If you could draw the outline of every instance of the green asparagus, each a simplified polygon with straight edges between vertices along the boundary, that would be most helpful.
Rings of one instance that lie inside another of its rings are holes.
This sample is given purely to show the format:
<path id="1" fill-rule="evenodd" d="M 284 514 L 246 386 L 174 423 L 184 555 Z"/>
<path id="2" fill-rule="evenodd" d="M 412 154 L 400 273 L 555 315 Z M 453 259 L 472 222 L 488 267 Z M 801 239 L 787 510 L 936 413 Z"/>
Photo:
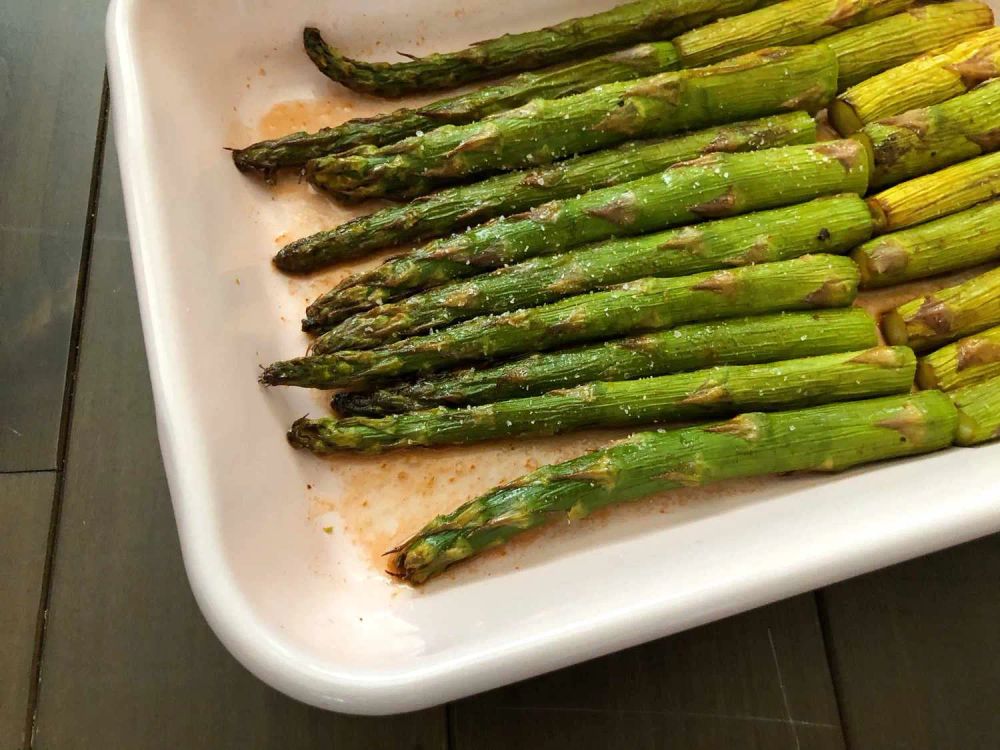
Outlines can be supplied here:
<path id="1" fill-rule="evenodd" d="M 829 107 L 830 119 L 839 132 L 845 136 L 857 131 L 868 123 L 941 102 L 965 92 L 982 82 L 1000 74 L 1000 28 L 991 28 L 971 36 L 944 50 L 928 54 L 861 82 L 838 96 Z"/>
<path id="2" fill-rule="evenodd" d="M 665 331 L 564 350 L 537 354 L 489 368 L 463 370 L 371 392 L 339 392 L 333 397 L 332 408 L 345 415 L 376 416 L 443 406 L 468 406 L 536 395 L 593 381 L 627 380 L 719 365 L 755 364 L 873 347 L 879 342 L 875 321 L 858 307 L 800 313 L 786 313 L 708 323 L 693 323 Z"/>
<path id="3" fill-rule="evenodd" d="M 975 0 L 959 0 L 955 2 L 937 3 L 908 8 L 905 12 L 824 38 L 821 43 L 831 48 L 837 56 L 839 65 L 838 90 L 843 91 L 890 68 L 903 64 L 917 56 L 954 43 L 966 36 L 993 26 L 993 15 L 989 6 Z"/>
<path id="4" fill-rule="evenodd" d="M 826 37 L 843 29 L 875 21 L 903 10 L 912 4 L 914 0 L 787 0 L 736 16 L 723 18 L 713 23 L 685 32 L 673 40 L 684 67 L 702 66 L 770 46 L 788 44 L 804 44 Z"/>
<path id="5" fill-rule="evenodd" d="M 241 171 L 260 171 L 267 175 L 282 167 L 299 166 L 311 159 L 368 144 L 381 146 L 448 124 L 462 124 L 476 121 L 488 115 L 523 105 L 535 98 L 554 99 L 586 91 L 601 84 L 630 80 L 675 69 L 679 64 L 675 48 L 668 41 L 641 45 L 579 63 L 535 72 L 524 73 L 508 81 L 437 101 L 414 109 L 406 108 L 368 118 L 356 119 L 312 133 L 302 132 L 257 143 L 233 153 L 234 162 Z"/>
<path id="6" fill-rule="evenodd" d="M 1000 153 L 990 153 L 890 187 L 870 197 L 868 201 L 875 223 L 876 233 L 894 231 L 961 211 L 1000 195 Z"/>
<path id="7" fill-rule="evenodd" d="M 877 347 L 872 349 L 767 364 L 728 366 L 638 380 L 590 383 L 541 395 L 462 409 L 440 408 L 373 419 L 366 417 L 298 419 L 287 434 L 292 445 L 322 454 L 346 450 L 376 452 L 402 447 L 460 444 L 507 437 L 550 435 L 591 427 L 617 427 L 658 422 L 696 420 L 731 415 L 747 409 L 776 410 L 910 392 L 917 360 L 907 347 Z"/>
<path id="8" fill-rule="evenodd" d="M 378 349 L 309 356 L 272 364 L 261 373 L 260 382 L 270 385 L 292 385 L 321 388 L 362 385 L 410 374 L 421 374 L 471 361 L 496 358 L 644 331 L 662 329 L 689 322 L 769 312 L 846 306 L 855 298 L 859 270 L 849 258 L 819 254 L 786 261 L 666 279 L 650 278 L 630 282 L 605 291 L 571 297 L 551 304 L 490 317 L 476 318 L 429 335 L 403 340 Z"/>
<path id="9" fill-rule="evenodd" d="M 872 148 L 874 168 L 871 177 L 872 188 L 882 188 L 1000 148 L 1000 80 L 994 80 L 980 85 L 971 92 L 942 103 L 867 125 L 853 136 Z"/>
<path id="10" fill-rule="evenodd" d="M 971 267 L 1000 258 L 1000 200 L 992 200 L 955 214 L 870 240 L 853 251 L 852 257 L 861 269 L 861 288 L 883 287 Z"/>
<path id="11" fill-rule="evenodd" d="M 708 67 L 665 73 L 633 81 L 608 84 L 577 95 L 554 100 L 535 100 L 526 105 L 466 125 L 447 126 L 382 147 L 360 146 L 347 154 L 322 157 L 307 163 L 306 175 L 314 185 L 339 197 L 352 200 L 376 197 L 412 197 L 423 194 L 438 185 L 484 173 L 539 165 L 643 137 L 653 137 L 786 111 L 803 110 L 814 112 L 824 106 L 836 92 L 837 63 L 834 54 L 823 46 L 769 48 Z"/>
<path id="12" fill-rule="evenodd" d="M 438 516 L 420 531 L 390 551 L 390 572 L 414 584 L 423 583 L 453 564 L 500 545 L 522 532 L 562 517 L 575 521 L 600 508 L 680 487 L 699 486 L 726 479 L 794 471 L 838 471 L 869 462 L 929 452 L 950 446 L 955 436 L 958 414 L 948 397 L 934 390 L 921 393 L 816 407 L 790 412 L 742 414 L 727 422 L 672 431 L 638 433 L 625 440 L 561 464 L 545 466 L 466 503 L 447 515 Z"/>
<path id="13" fill-rule="evenodd" d="M 883 318 L 883 330 L 887 340 L 894 345 L 909 345 L 916 351 L 921 352 L 1000 324 L 1000 269 L 994 269 L 965 282 L 910 301 L 887 313 Z"/>
<path id="14" fill-rule="evenodd" d="M 961 388 L 949 394 L 958 410 L 958 424 L 956 441 L 959 445 L 968 446 L 976 445 L 1000 437 L 1000 378 L 995 378 L 977 384 Z"/>
<path id="15" fill-rule="evenodd" d="M 760 0 L 638 0 L 586 17 L 572 19 L 547 28 L 503 36 L 478 43 L 460 51 L 415 58 L 403 63 L 366 62 L 347 58 L 325 43 L 316 28 L 305 28 L 304 45 L 308 55 L 323 74 L 351 89 L 386 97 L 397 97 L 412 93 L 453 87 L 479 80 L 542 67 L 608 52 L 640 42 L 662 40 L 720 17 L 743 13 L 767 2 Z"/>
<path id="16" fill-rule="evenodd" d="M 343 349 L 365 349 L 446 326 L 463 319 L 530 307 L 615 284 L 650 276 L 680 276 L 714 269 L 785 260 L 808 253 L 844 253 L 870 237 L 873 222 L 864 201 L 855 194 L 819 198 L 807 203 L 588 246 L 560 255 L 539 257 L 483 275 L 440 287 L 353 316 L 322 335 L 313 345 L 311 351 L 319 355 Z M 1000 238 L 993 237 L 993 245 L 1000 245 Z"/>
<path id="17" fill-rule="evenodd" d="M 354 314 L 414 292 L 533 257 L 624 234 L 638 234 L 710 218 L 716 218 L 795 203 L 825 194 L 866 191 L 870 156 L 860 143 L 842 140 L 742 154 L 716 153 L 672 166 L 661 173 L 573 198 L 543 204 L 525 214 L 499 219 L 450 238 L 438 240 L 368 271 L 346 279 L 307 307 L 304 330 L 323 330 Z"/>
<path id="18" fill-rule="evenodd" d="M 947 345 L 922 357 L 918 363 L 917 382 L 920 387 L 926 389 L 938 389 L 948 391 L 994 378 L 1000 377 L 1000 327 L 994 327 Z"/>
<path id="19" fill-rule="evenodd" d="M 528 171 L 505 173 L 474 183 L 447 188 L 410 203 L 392 206 L 296 241 L 281 249 L 273 261 L 283 271 L 299 273 L 313 271 L 331 264 L 366 255 L 376 250 L 413 241 L 440 237 L 499 216 L 515 214 L 547 201 L 573 197 L 592 189 L 608 187 L 661 171 L 675 163 L 711 153 L 750 151 L 786 145 L 813 143 L 816 139 L 816 123 L 807 113 L 795 112 L 707 129 L 662 140 L 630 142 L 614 149 L 606 149 Z"/>

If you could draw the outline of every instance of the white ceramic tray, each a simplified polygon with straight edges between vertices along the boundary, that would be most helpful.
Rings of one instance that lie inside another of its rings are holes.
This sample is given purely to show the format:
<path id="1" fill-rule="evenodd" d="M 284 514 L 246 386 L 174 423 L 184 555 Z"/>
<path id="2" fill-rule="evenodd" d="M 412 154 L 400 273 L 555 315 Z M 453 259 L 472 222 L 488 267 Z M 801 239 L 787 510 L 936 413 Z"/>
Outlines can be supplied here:
<path id="1" fill-rule="evenodd" d="M 221 145 L 242 145 L 260 134 L 374 111 L 385 105 L 346 93 L 319 75 L 300 50 L 301 26 L 314 23 L 349 53 L 385 58 L 397 49 L 428 52 L 609 7 L 615 0 L 512 0 L 501 4 L 478 0 L 113 0 L 107 26 L 114 118 L 136 278 L 162 445 L 188 576 L 207 621 L 234 655 L 261 679 L 307 703 L 351 713 L 381 714 L 417 709 L 597 656 L 1000 529 L 1000 445 L 944 453 L 827 478 L 811 477 L 738 484 L 651 500 L 548 531 L 501 554 L 488 555 L 417 591 L 391 581 L 381 572 L 377 551 L 440 510 L 541 460 L 568 456 L 602 440 L 599 435 L 362 459 L 320 460 L 290 450 L 281 436 L 292 418 L 323 409 L 319 394 L 263 389 L 254 382 L 258 364 L 300 353 L 306 343 L 296 324 L 304 302 L 324 283 L 288 282 L 267 263 L 278 241 L 337 221 L 345 214 L 303 186 L 285 182 L 273 192 L 236 172 Z"/>

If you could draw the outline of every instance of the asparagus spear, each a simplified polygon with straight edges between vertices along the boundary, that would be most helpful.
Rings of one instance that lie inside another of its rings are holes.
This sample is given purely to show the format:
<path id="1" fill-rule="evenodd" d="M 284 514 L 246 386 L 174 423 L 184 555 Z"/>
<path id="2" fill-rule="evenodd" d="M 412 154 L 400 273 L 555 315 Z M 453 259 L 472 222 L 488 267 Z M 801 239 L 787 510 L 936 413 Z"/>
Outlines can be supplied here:
<path id="1" fill-rule="evenodd" d="M 829 113 L 832 123 L 843 136 L 861 129 L 867 123 L 941 102 L 963 93 L 984 81 L 1000 74 L 1000 29 L 992 28 L 973 35 L 942 51 L 925 55 L 861 82 L 844 92 L 830 104 Z"/>
<path id="2" fill-rule="evenodd" d="M 392 206 L 296 241 L 284 247 L 274 258 L 275 265 L 286 272 L 309 272 L 341 261 L 366 255 L 375 250 L 416 240 L 433 239 L 498 216 L 515 214 L 547 201 L 573 197 L 592 189 L 612 186 L 658 172 L 678 162 L 717 152 L 731 153 L 816 142 L 816 122 L 805 112 L 793 112 L 694 132 L 662 140 L 629 142 L 617 148 L 599 151 L 531 170 L 501 174 L 478 182 L 446 188 L 411 203 Z"/>
<path id="3" fill-rule="evenodd" d="M 958 0 L 957 2 L 935 3 L 909 8 L 902 13 L 824 38 L 821 43 L 835 51 L 839 65 L 838 90 L 843 91 L 890 68 L 903 64 L 917 56 L 954 43 L 967 35 L 993 27 L 993 15 L 989 6 L 975 0 Z"/>
<path id="4" fill-rule="evenodd" d="M 961 388 L 949 394 L 958 410 L 958 425 L 956 439 L 957 445 L 972 446 L 1000 437 L 1000 377 Z"/>
<path id="5" fill-rule="evenodd" d="M 401 63 L 372 63 L 347 58 L 325 43 L 316 28 L 305 28 L 304 45 L 307 53 L 319 70 L 333 80 L 353 90 L 390 97 L 437 89 L 449 88 L 479 80 L 542 67 L 608 52 L 641 42 L 665 39 L 719 17 L 741 13 L 763 4 L 760 0 L 638 0 L 586 17 L 572 19 L 547 28 L 490 39 L 456 52 L 435 54 Z"/>
<path id="6" fill-rule="evenodd" d="M 965 338 L 934 351 L 921 358 L 918 364 L 917 382 L 920 387 L 926 389 L 938 389 L 947 391 L 995 378 L 1000 376 L 1000 327 L 994 327 Z"/>
<path id="7" fill-rule="evenodd" d="M 536 207 L 526 214 L 499 219 L 452 237 L 436 241 L 363 273 L 347 278 L 307 308 L 304 330 L 325 329 L 350 315 L 421 290 L 525 259 L 624 234 L 638 234 L 682 224 L 800 202 L 817 196 L 841 192 L 865 192 L 869 162 L 865 148 L 856 142 L 843 140 L 742 154 L 715 153 L 670 167 L 659 174 Z"/>
<path id="8" fill-rule="evenodd" d="M 395 448 L 468 443 L 505 437 L 551 435 L 591 427 L 610 427 L 726 416 L 748 409 L 775 410 L 910 392 L 917 360 L 907 347 L 878 347 L 871 349 L 767 364 L 728 366 L 638 380 L 590 383 L 541 395 L 462 409 L 439 408 L 373 419 L 366 417 L 298 419 L 287 434 L 291 445 L 323 454 L 345 450 L 377 452 Z"/>
<path id="9" fill-rule="evenodd" d="M 859 271 L 851 260 L 838 256 L 821 255 L 668 279 L 650 278 L 630 282 L 606 291 L 571 297 L 545 306 L 470 320 L 430 335 L 403 340 L 377 349 L 310 356 L 272 364 L 261 373 L 261 383 L 323 388 L 358 385 L 416 373 L 421 374 L 467 362 L 553 348 L 635 332 L 662 329 L 688 322 L 769 312 L 847 306 L 855 295 Z"/>
<path id="10" fill-rule="evenodd" d="M 560 255 L 539 257 L 483 275 L 439 287 L 353 316 L 322 335 L 311 348 L 317 355 L 343 349 L 365 349 L 446 326 L 463 319 L 530 307 L 607 286 L 649 276 L 680 276 L 714 269 L 785 260 L 811 253 L 843 253 L 871 236 L 872 221 L 864 200 L 854 194 L 819 198 L 808 203 L 583 247 Z M 1000 245 L 1000 238 L 994 237 L 993 244 Z"/>
<path id="11" fill-rule="evenodd" d="M 1000 324 L 1000 269 L 994 269 L 965 282 L 910 301 L 885 314 L 883 321 L 883 332 L 890 343 L 898 345 L 909 345 L 916 351 L 925 351 L 940 345 Z"/>
<path id="12" fill-rule="evenodd" d="M 1000 200 L 992 200 L 955 214 L 870 240 L 854 250 L 851 256 L 860 267 L 862 288 L 883 287 L 975 266 L 1000 257 Z"/>
<path id="13" fill-rule="evenodd" d="M 872 212 L 877 233 L 897 230 L 961 211 L 1000 195 L 1000 153 L 992 153 L 975 158 L 885 189 L 868 199 L 869 207 Z"/>
<path id="14" fill-rule="evenodd" d="M 800 313 L 786 313 L 680 326 L 671 330 L 548 353 L 537 354 L 489 368 L 459 371 L 368 393 L 340 392 L 333 397 L 332 407 L 343 414 L 373 416 L 445 406 L 469 406 L 541 394 L 551 390 L 594 381 L 627 380 L 719 365 L 753 364 L 875 347 L 879 339 L 873 318 L 859 308 Z"/>
<path id="15" fill-rule="evenodd" d="M 705 65 L 770 46 L 786 44 L 805 44 L 828 36 L 842 29 L 868 23 L 899 12 L 912 4 L 913 0 L 785 0 L 785 1 L 736 16 L 727 17 L 684 33 L 673 40 L 684 66 L 691 67 Z"/>
<path id="16" fill-rule="evenodd" d="M 871 147 L 873 155 L 874 169 L 871 176 L 871 187 L 885 187 L 1000 148 L 1000 79 L 981 84 L 971 92 L 942 103 L 869 124 L 853 136 Z"/>
<path id="17" fill-rule="evenodd" d="M 644 432 L 572 460 L 539 469 L 468 502 L 446 515 L 437 517 L 416 534 L 391 551 L 390 573 L 418 585 L 455 563 L 502 544 L 523 531 L 567 515 L 571 522 L 609 504 L 634 500 L 669 489 L 703 485 L 731 478 L 795 471 L 838 471 L 873 461 L 934 451 L 952 444 L 959 416 L 948 398 L 939 392 L 932 391 L 769 414 L 748 412 L 723 423 L 662 432 Z"/>
<path id="18" fill-rule="evenodd" d="M 629 82 L 611 83 L 577 95 L 555 100 L 539 100 L 467 125 L 442 127 L 383 147 L 360 146 L 347 154 L 322 157 L 307 163 L 306 175 L 314 185 L 347 200 L 377 197 L 411 197 L 425 193 L 437 185 L 492 171 L 514 169 L 552 162 L 575 154 L 602 149 L 634 138 L 663 136 L 684 130 L 799 109 L 815 112 L 835 95 L 837 68 L 835 55 L 824 46 L 769 48 L 711 66 L 661 74 Z"/>
<path id="19" fill-rule="evenodd" d="M 508 81 L 430 103 L 414 109 L 405 108 L 370 118 L 355 119 L 334 127 L 324 128 L 314 133 L 299 133 L 257 143 L 233 153 L 234 162 L 241 171 L 256 170 L 268 174 L 281 167 L 298 166 L 313 158 L 347 150 L 362 144 L 386 145 L 422 131 L 426 132 L 443 125 L 473 122 L 486 116 L 525 104 L 535 98 L 554 99 L 582 92 L 602 84 L 633 79 L 675 69 L 680 65 L 675 48 L 668 41 L 644 44 L 579 63 L 533 72 L 524 73 Z"/>

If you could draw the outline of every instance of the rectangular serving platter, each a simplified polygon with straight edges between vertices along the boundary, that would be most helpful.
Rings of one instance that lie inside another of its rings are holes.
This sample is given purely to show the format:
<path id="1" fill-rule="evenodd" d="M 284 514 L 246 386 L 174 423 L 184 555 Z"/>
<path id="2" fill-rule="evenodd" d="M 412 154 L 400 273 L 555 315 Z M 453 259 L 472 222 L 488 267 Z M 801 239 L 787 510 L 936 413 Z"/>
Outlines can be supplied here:
<path id="1" fill-rule="evenodd" d="M 524 30 L 612 6 L 615 0 L 514 0 L 500 5 L 479 0 L 174 0 L 112 0 L 106 25 L 113 112 L 139 300 L 162 447 L 187 572 L 200 607 L 220 639 L 248 669 L 278 689 L 313 705 L 354 714 L 384 714 L 414 710 L 521 679 L 675 632 L 1000 529 L 1000 445 L 953 451 L 828 477 L 809 476 L 733 484 L 673 494 L 548 530 L 452 572 L 418 591 L 392 581 L 383 573 L 378 552 L 433 515 L 542 461 L 565 458 L 602 443 L 611 433 L 364 458 L 317 459 L 291 450 L 281 436 L 294 417 L 324 411 L 322 394 L 263 389 L 254 379 L 260 364 L 302 353 L 307 342 L 297 325 L 303 305 L 337 275 L 313 281 L 288 280 L 267 262 L 279 243 L 346 218 L 350 213 L 287 178 L 272 189 L 237 172 L 223 146 L 243 145 L 256 137 L 380 111 L 387 103 L 347 93 L 318 74 L 301 51 L 301 28 L 315 24 L 349 54 L 389 60 L 397 48 L 418 53 L 454 48 L 505 31 Z"/>

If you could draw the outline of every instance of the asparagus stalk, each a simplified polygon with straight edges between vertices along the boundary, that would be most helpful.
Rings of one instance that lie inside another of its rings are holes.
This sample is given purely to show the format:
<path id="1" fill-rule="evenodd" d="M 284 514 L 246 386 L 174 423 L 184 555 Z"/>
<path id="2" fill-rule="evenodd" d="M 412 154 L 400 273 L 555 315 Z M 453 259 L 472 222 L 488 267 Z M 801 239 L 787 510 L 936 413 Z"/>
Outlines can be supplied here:
<path id="1" fill-rule="evenodd" d="M 822 195 L 844 192 L 865 192 L 870 158 L 861 144 L 843 140 L 742 154 L 717 153 L 675 165 L 655 175 L 536 207 L 525 214 L 502 218 L 450 238 L 438 240 L 366 272 L 347 278 L 307 308 L 305 330 L 322 330 L 354 314 L 414 292 L 526 259 L 625 234 L 638 234 L 710 218 L 717 218 L 804 201 Z"/>
<path id="2" fill-rule="evenodd" d="M 726 416 L 748 409 L 775 410 L 910 392 L 917 362 L 910 348 L 877 347 L 872 349 L 767 364 L 728 366 L 638 380 L 592 383 L 546 394 L 462 409 L 440 408 L 373 419 L 366 417 L 298 419 L 287 434 L 291 445 L 324 454 L 346 450 L 376 452 L 402 447 L 460 444 L 507 437 L 550 435 L 591 427 L 612 427 Z"/>
<path id="3" fill-rule="evenodd" d="M 711 66 L 661 74 L 629 82 L 612 83 L 581 94 L 554 100 L 536 100 L 522 107 L 462 126 L 447 126 L 382 147 L 361 146 L 346 154 L 323 157 L 309 162 L 305 171 L 311 183 L 340 197 L 353 200 L 375 197 L 411 197 L 423 194 L 439 184 L 497 170 L 508 170 L 548 163 L 580 153 L 601 149 L 635 138 L 663 136 L 686 130 L 798 109 L 814 112 L 824 106 L 836 92 L 837 60 L 828 48 L 814 46 L 769 48 Z"/>
<path id="4" fill-rule="evenodd" d="M 858 307 L 800 313 L 786 313 L 708 323 L 693 323 L 665 331 L 559 351 L 537 354 L 489 368 L 448 373 L 368 393 L 340 392 L 333 397 L 332 407 L 345 415 L 376 416 L 443 406 L 469 406 L 536 395 L 593 381 L 628 380 L 714 366 L 751 364 L 870 348 L 879 342 L 874 320 Z"/>
<path id="5" fill-rule="evenodd" d="M 370 118 L 355 119 L 334 127 L 324 128 L 314 133 L 299 133 L 257 143 L 233 153 L 234 162 L 241 171 L 261 171 L 267 175 L 282 167 L 299 166 L 311 159 L 368 144 L 379 146 L 389 144 L 420 132 L 426 132 L 443 125 L 473 122 L 486 116 L 525 104 L 535 98 L 554 99 L 582 92 L 602 84 L 629 80 L 675 69 L 680 65 L 675 48 L 668 41 L 640 45 L 578 63 L 522 74 L 508 81 L 437 101 L 414 109 L 404 108 Z"/>
<path id="6" fill-rule="evenodd" d="M 970 446 L 982 443 L 1000 437 L 1000 378 L 994 378 L 983 382 L 961 388 L 949 394 L 958 410 L 958 424 L 956 441 L 959 445 Z"/>
<path id="7" fill-rule="evenodd" d="M 871 177 L 871 187 L 885 187 L 1000 148 L 1000 79 L 982 84 L 970 92 L 942 103 L 869 124 L 853 136 L 871 147 L 874 167 Z"/>
<path id="8" fill-rule="evenodd" d="M 975 158 L 885 189 L 868 199 L 869 207 L 872 212 L 877 233 L 897 230 L 961 211 L 1000 195 L 1000 153 L 992 153 Z"/>
<path id="9" fill-rule="evenodd" d="M 948 391 L 1000 377 L 1000 327 L 994 327 L 947 345 L 922 357 L 918 363 L 917 382 L 920 387 L 926 389 L 938 389 Z"/>
<path id="10" fill-rule="evenodd" d="M 553 348 L 635 332 L 663 329 L 687 322 L 770 312 L 846 306 L 854 299 L 858 277 L 857 267 L 846 257 L 821 255 L 676 278 L 649 278 L 630 282 L 606 291 L 571 297 L 552 304 L 490 317 L 472 319 L 431 335 L 407 339 L 376 349 L 310 356 L 271 364 L 260 376 L 261 383 L 323 388 L 360 385 L 410 374 L 421 374 L 467 362 Z"/>
<path id="11" fill-rule="evenodd" d="M 661 432 L 644 432 L 572 460 L 539 469 L 468 502 L 446 515 L 440 516 L 391 551 L 390 573 L 415 584 L 423 583 L 455 563 L 502 544 L 523 531 L 565 516 L 573 522 L 606 505 L 635 500 L 665 490 L 707 484 L 731 478 L 797 471 L 839 471 L 864 463 L 939 450 L 952 444 L 959 416 L 949 399 L 938 391 L 822 406 L 773 414 L 746 413 L 720 424 Z"/>
<path id="12" fill-rule="evenodd" d="M 1000 324 L 1000 269 L 994 269 L 965 282 L 910 301 L 885 314 L 883 321 L 883 330 L 886 338 L 890 343 L 898 345 L 910 345 L 918 353 Z"/>
<path id="13" fill-rule="evenodd" d="M 592 189 L 612 186 L 658 172 L 678 162 L 717 152 L 731 153 L 816 142 L 816 122 L 805 112 L 793 112 L 694 132 L 662 140 L 630 142 L 618 147 L 580 156 L 532 170 L 501 174 L 478 182 L 446 188 L 411 203 L 392 206 L 296 241 L 282 248 L 273 260 L 277 267 L 288 272 L 309 272 L 331 264 L 366 255 L 380 248 L 443 236 L 502 215 L 512 215 L 547 201 L 573 197 Z"/>
<path id="14" fill-rule="evenodd" d="M 665 39 L 719 17 L 741 13 L 763 4 L 760 0 L 638 0 L 590 16 L 572 19 L 547 28 L 490 39 L 456 52 L 435 54 L 401 63 L 372 63 L 347 58 L 325 43 L 316 28 L 305 28 L 303 42 L 307 53 L 322 74 L 351 89 L 386 97 L 397 97 L 412 93 L 453 87 L 479 80 L 542 67 L 608 52 L 641 42 Z"/>
<path id="15" fill-rule="evenodd" d="M 912 7 L 901 13 L 824 38 L 821 43 L 835 51 L 839 65 L 838 90 L 843 91 L 890 68 L 903 64 L 917 56 L 954 43 L 966 36 L 993 27 L 993 15 L 989 6 L 975 0 L 958 0 L 957 2 L 937 3 Z"/>
<path id="16" fill-rule="evenodd" d="M 365 349 L 446 326 L 478 315 L 495 314 L 538 305 L 615 284 L 649 276 L 680 276 L 714 269 L 785 260 L 811 253 L 842 253 L 871 236 L 872 219 L 864 201 L 855 194 L 819 198 L 807 203 L 583 247 L 560 255 L 539 257 L 483 275 L 440 287 L 359 314 L 344 321 L 315 341 L 311 352 L 319 354 L 345 349 Z M 1000 238 L 993 237 L 993 245 L 1000 245 Z"/>
<path id="17" fill-rule="evenodd" d="M 833 34 L 842 29 L 869 23 L 901 11 L 912 4 L 913 0 L 786 0 L 781 2 L 736 16 L 727 17 L 684 33 L 673 40 L 684 66 L 690 67 L 706 65 L 769 46 L 788 44 L 806 44 Z"/>
<path id="18" fill-rule="evenodd" d="M 854 250 L 851 255 L 860 268 L 862 288 L 879 288 L 975 266 L 1000 257 L 1000 200 L 992 200 L 955 214 L 870 240 Z"/>
<path id="19" fill-rule="evenodd" d="M 925 55 L 861 82 L 844 92 L 830 104 L 829 113 L 832 123 L 842 135 L 848 135 L 862 128 L 865 124 L 919 108 L 939 103 L 965 92 L 982 82 L 1000 74 L 1000 28 L 991 28 L 971 36 L 942 51 Z"/>

